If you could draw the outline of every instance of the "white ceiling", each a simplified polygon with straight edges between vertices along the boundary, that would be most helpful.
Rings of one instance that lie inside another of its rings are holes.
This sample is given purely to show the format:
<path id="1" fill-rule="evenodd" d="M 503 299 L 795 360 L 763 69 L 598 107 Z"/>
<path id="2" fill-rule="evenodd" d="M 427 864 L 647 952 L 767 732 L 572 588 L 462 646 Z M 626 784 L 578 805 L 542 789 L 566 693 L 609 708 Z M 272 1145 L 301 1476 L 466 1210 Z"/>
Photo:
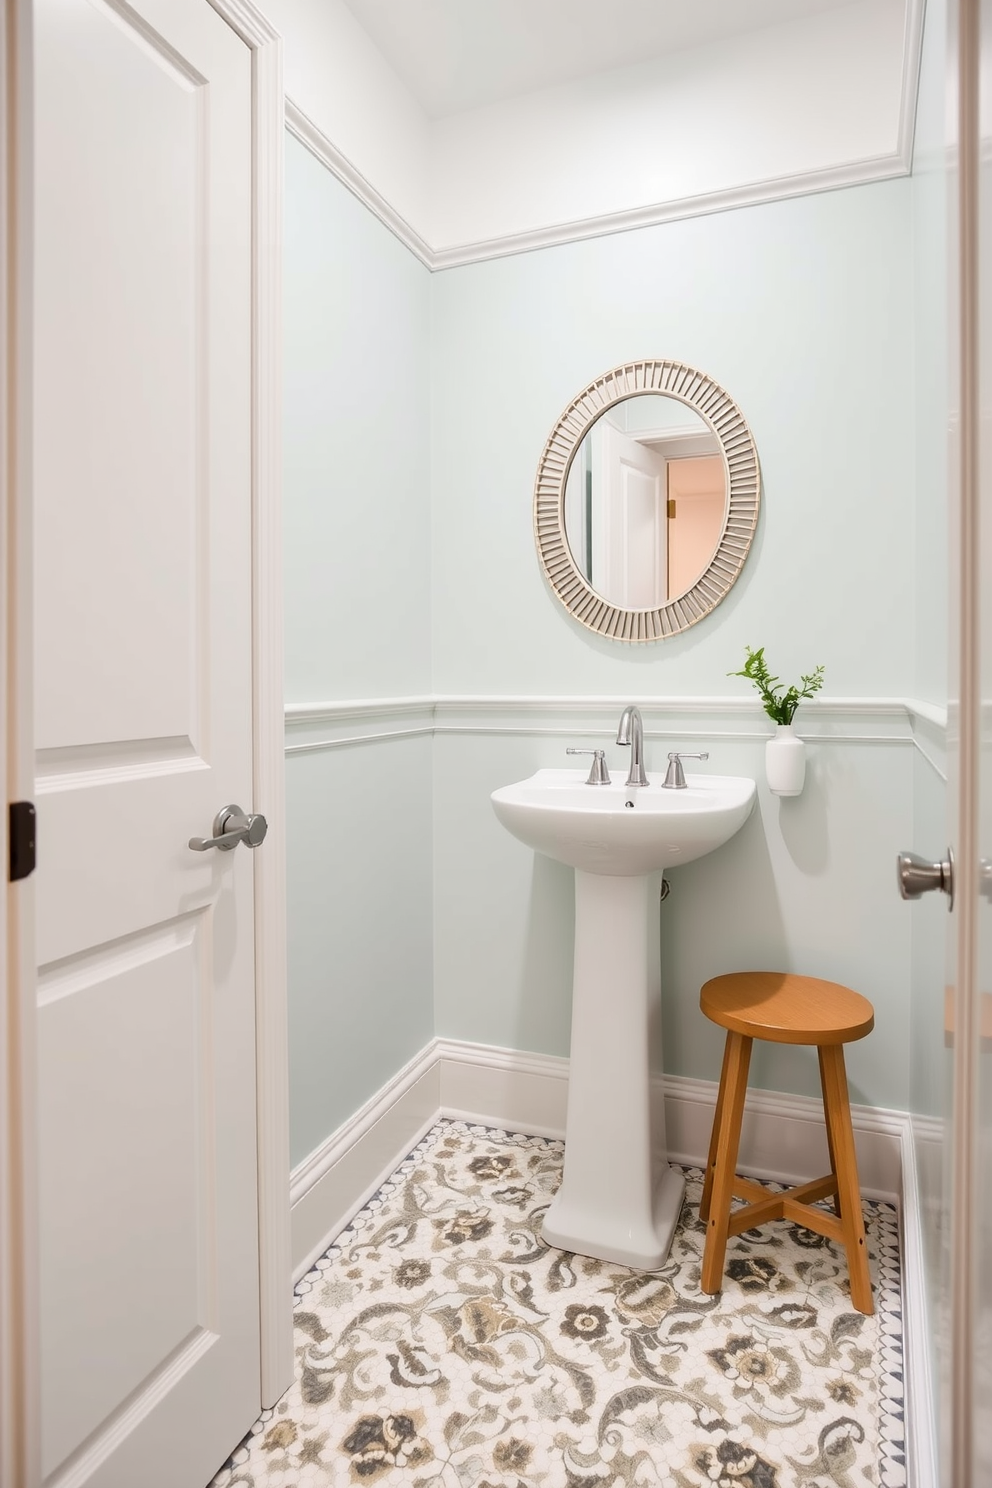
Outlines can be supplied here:
<path id="1" fill-rule="evenodd" d="M 432 120 L 501 100 L 812 14 L 839 8 L 846 0 L 344 0 L 348 8 Z"/>

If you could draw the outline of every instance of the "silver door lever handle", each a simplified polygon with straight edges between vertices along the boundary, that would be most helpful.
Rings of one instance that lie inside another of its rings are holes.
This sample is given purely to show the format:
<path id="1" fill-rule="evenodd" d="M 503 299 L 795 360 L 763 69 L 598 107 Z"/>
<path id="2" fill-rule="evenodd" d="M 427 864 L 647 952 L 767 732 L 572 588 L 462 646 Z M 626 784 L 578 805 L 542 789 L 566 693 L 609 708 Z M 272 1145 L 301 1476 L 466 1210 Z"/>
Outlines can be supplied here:
<path id="1" fill-rule="evenodd" d="M 253 849 L 263 841 L 267 832 L 267 821 L 262 814 L 244 813 L 238 804 L 223 807 L 215 818 L 213 825 L 213 838 L 194 837 L 189 839 L 188 848 L 198 852 L 203 852 L 213 848 L 229 852 L 241 842 Z"/>

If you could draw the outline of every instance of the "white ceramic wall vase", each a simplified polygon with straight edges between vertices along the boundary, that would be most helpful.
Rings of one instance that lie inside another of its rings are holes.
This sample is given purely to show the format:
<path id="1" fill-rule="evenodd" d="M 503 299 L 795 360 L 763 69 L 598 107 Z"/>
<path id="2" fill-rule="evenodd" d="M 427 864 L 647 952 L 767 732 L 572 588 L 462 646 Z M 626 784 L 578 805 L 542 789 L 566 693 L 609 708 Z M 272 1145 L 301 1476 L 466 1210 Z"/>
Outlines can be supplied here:
<path id="1" fill-rule="evenodd" d="M 765 757 L 767 784 L 773 793 L 783 796 L 797 796 L 802 792 L 805 778 L 806 760 L 805 744 L 794 732 L 791 725 L 777 725 L 775 733 L 766 743 Z"/>

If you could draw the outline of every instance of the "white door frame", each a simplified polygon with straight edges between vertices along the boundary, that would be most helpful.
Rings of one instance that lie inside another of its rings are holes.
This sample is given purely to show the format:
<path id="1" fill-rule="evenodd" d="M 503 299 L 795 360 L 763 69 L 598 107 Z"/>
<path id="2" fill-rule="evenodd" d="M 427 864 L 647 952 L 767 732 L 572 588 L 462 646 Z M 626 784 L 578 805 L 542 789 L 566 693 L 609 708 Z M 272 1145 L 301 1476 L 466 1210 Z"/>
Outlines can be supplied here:
<path id="1" fill-rule="evenodd" d="M 256 1056 L 261 1347 L 261 1402 L 272 1407 L 294 1378 L 290 1204 L 285 864 L 285 770 L 284 741 L 282 508 L 282 248 L 284 133 L 284 102 L 281 37 L 250 0 L 208 0 L 252 50 L 253 88 L 253 365 L 252 534 L 253 556 L 253 809 L 267 816 L 270 828 L 264 851 L 256 855 L 255 885 Z"/>
<path id="2" fill-rule="evenodd" d="M 8 802 L 34 799 L 31 498 L 31 306 L 32 60 L 30 0 L 5 0 L 0 35 L 0 284 L 0 696 L 0 776 L 2 780 L 3 893 L 0 897 L 0 1488 L 35 1488 L 40 1472 L 40 1391 L 36 1175 L 34 881 L 9 884 Z"/>
<path id="3" fill-rule="evenodd" d="M 0 1488 L 38 1488 L 40 1441 L 35 1173 L 35 982 L 32 880 L 7 885 L 7 801 L 33 798 L 30 433 L 32 102 L 31 0 L 4 0 L 0 63 L 6 109 L 0 117 L 0 321 L 4 350 L 0 368 L 0 686 L 6 716 L 0 731 L 0 773 L 4 781 L 3 826 L 5 891 L 0 906 Z M 252 299 L 253 809 L 266 814 L 270 828 L 263 851 L 254 856 L 257 1128 L 262 1406 L 272 1406 L 294 1379 L 288 1118 L 281 460 L 281 306 L 284 109 L 281 37 L 250 0 L 208 0 L 251 50 L 253 107 Z"/>
<path id="4" fill-rule="evenodd" d="M 955 853 L 954 1028 L 951 1168 L 949 1376 L 943 1465 L 952 1484 L 972 1484 L 974 1467 L 976 1323 L 975 1314 L 979 1257 L 977 1224 L 980 1177 L 977 1165 L 977 1055 L 979 1047 L 978 914 L 980 906 L 978 809 L 981 783 L 981 686 L 980 525 L 982 516 L 979 311 L 983 272 L 980 267 L 981 118 L 983 21 L 981 0 L 961 0 L 951 7 L 951 32 L 957 51 L 951 58 L 957 87 L 956 192 L 956 353 L 959 408 L 957 493 L 956 545 L 952 543 L 952 624 L 957 633 L 957 671 L 951 673 L 951 687 L 957 690 L 957 800 L 952 802 Z"/>

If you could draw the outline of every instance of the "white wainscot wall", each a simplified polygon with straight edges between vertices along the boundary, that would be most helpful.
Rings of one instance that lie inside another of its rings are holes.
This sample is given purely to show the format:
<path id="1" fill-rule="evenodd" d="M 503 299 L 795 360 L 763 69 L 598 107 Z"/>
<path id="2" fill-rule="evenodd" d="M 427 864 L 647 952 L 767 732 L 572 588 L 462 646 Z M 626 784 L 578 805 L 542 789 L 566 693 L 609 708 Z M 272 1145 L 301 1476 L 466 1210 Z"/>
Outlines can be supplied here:
<path id="1" fill-rule="evenodd" d="M 904 703 L 883 700 L 835 701 L 807 707 L 796 722 L 809 742 L 807 788 L 796 800 L 773 797 L 764 784 L 763 751 L 769 728 L 758 706 L 748 700 L 643 700 L 648 768 L 662 769 L 669 749 L 709 749 L 707 772 L 750 775 L 759 782 L 757 809 L 737 837 L 705 859 L 668 872 L 673 889 L 662 910 L 664 1068 L 673 1075 L 718 1078 L 723 1038 L 698 1012 L 699 987 L 706 978 L 736 969 L 783 969 L 835 979 L 864 991 L 876 1007 L 876 1033 L 848 1052 L 852 1098 L 867 1105 L 908 1107 L 908 1013 L 912 919 L 894 888 L 894 856 L 913 835 L 914 722 Z M 566 701 L 441 700 L 436 708 L 434 764 L 435 980 L 436 1027 L 438 1035 L 554 1054 L 568 1052 L 573 916 L 572 870 L 532 853 L 497 825 L 488 798 L 492 789 L 546 766 L 566 765 L 565 745 L 604 746 L 613 769 L 626 772 L 626 752 L 612 743 L 624 698 Z M 754 1051 L 752 1085 L 813 1096 L 819 1088 L 813 1051 L 763 1045 Z"/>
<path id="2" fill-rule="evenodd" d="M 302 709 L 292 718 L 287 735 L 287 799 L 291 1162 L 298 1163 L 380 1089 L 433 1035 L 430 709 L 421 707 L 405 731 L 384 744 L 349 743 L 348 735 L 376 732 L 367 710 L 357 719 L 348 719 L 339 707 L 330 746 L 324 717 L 309 720 Z"/>
<path id="3" fill-rule="evenodd" d="M 612 742 L 624 698 L 420 698 L 293 706 L 287 711 L 291 830 L 299 845 L 289 892 L 296 929 L 293 1006 L 307 1000 L 296 1057 L 311 1064 L 327 1057 L 332 1022 L 336 1049 L 348 1029 L 322 1010 L 318 987 L 333 980 L 365 1003 L 369 1020 L 397 1019 L 380 1037 L 413 1053 L 415 1030 L 425 1027 L 423 986 L 433 977 L 433 1034 L 470 1042 L 560 1056 L 568 1055 L 573 919 L 572 870 L 531 852 L 499 827 L 488 799 L 492 789 L 546 766 L 566 765 L 565 745 L 604 746 L 615 771 L 626 771 L 625 752 Z M 763 751 L 769 727 L 756 702 L 746 699 L 642 699 L 648 766 L 662 769 L 668 748 L 710 749 L 705 771 L 753 776 L 759 784 L 757 808 L 741 832 L 716 854 L 668 873 L 673 890 L 662 911 L 665 1071 L 682 1077 L 717 1079 L 722 1035 L 698 1013 L 698 988 L 708 977 L 736 969 L 784 969 L 835 979 L 863 991 L 876 1007 L 876 1032 L 848 1051 L 852 1099 L 868 1106 L 910 1107 L 909 1019 L 914 910 L 898 899 L 894 879 L 895 854 L 915 841 L 915 771 L 940 777 L 931 711 L 896 699 L 835 699 L 806 704 L 796 720 L 810 755 L 806 787 L 799 799 L 774 798 L 764 784 Z M 818 1090 L 815 1056 L 807 1049 L 763 1046 L 755 1051 L 752 1085 L 812 1097 Z M 356 1104 L 327 1099 L 342 1119 Z M 400 1061 L 374 1060 L 383 1079 Z"/>

